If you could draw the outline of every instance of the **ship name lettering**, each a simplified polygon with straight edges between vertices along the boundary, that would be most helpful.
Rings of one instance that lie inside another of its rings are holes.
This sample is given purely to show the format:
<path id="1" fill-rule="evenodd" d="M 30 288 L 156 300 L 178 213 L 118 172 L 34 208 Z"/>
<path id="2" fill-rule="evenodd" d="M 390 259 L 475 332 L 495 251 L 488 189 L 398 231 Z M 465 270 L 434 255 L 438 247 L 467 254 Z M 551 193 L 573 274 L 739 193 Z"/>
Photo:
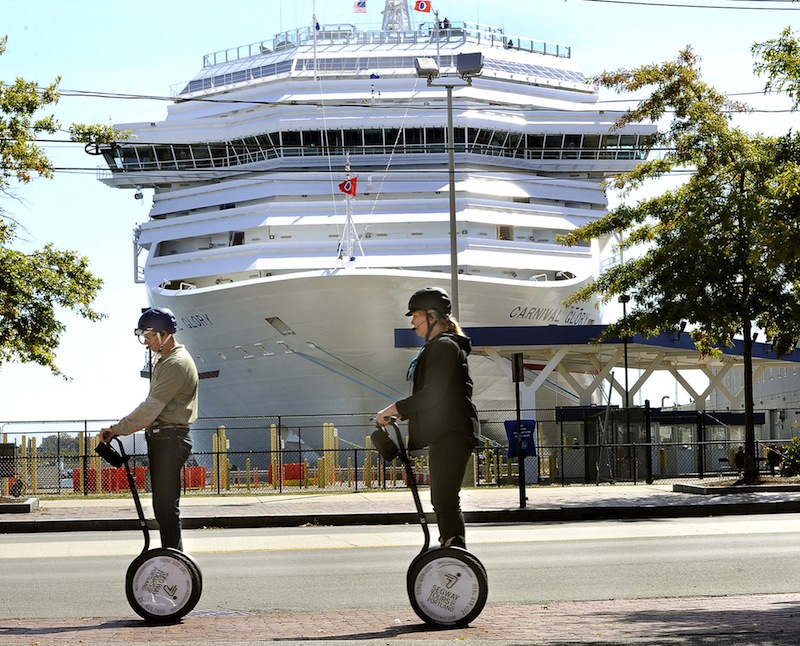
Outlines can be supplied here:
<path id="1" fill-rule="evenodd" d="M 511 310 L 509 317 L 527 320 L 546 321 L 546 322 L 557 323 L 560 319 L 560 310 L 556 308 L 526 307 L 521 307 L 517 306 Z"/>
<path id="2" fill-rule="evenodd" d="M 582 308 L 571 308 L 567 314 L 565 318 L 565 324 L 570 325 L 582 325 L 586 324 L 589 318 L 589 314 Z"/>
<path id="3" fill-rule="evenodd" d="M 204 313 L 202 314 L 198 314 L 186 317 L 181 317 L 181 321 L 184 327 L 191 329 L 213 325 L 208 315 Z"/>

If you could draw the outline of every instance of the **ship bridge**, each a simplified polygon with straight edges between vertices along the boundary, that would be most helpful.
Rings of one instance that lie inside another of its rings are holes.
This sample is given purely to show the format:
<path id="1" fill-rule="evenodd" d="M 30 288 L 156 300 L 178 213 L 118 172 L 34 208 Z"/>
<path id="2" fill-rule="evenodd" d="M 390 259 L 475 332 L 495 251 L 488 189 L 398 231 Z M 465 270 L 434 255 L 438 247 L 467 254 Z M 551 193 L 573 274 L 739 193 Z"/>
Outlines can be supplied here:
<path id="1" fill-rule="evenodd" d="M 473 355 L 482 355 L 491 359 L 511 381 L 513 355 L 522 353 L 526 380 L 519 386 L 526 408 L 535 408 L 536 391 L 556 375 L 565 381 L 579 397 L 581 406 L 590 406 L 594 392 L 608 382 L 624 402 L 626 393 L 629 403 L 652 376 L 665 371 L 672 375 L 693 399 L 697 410 L 704 410 L 709 397 L 715 390 L 728 400 L 731 409 L 741 409 L 744 398 L 744 389 L 732 393 L 723 382 L 732 369 L 744 366 L 743 342 L 735 339 L 733 347 L 723 349 L 720 357 L 703 357 L 696 349 L 689 333 L 677 330 L 648 338 L 638 335 L 625 338 L 611 338 L 601 343 L 597 342 L 606 325 L 552 325 L 548 326 L 501 326 L 464 328 L 473 345 Z M 753 342 L 753 381 L 757 380 L 767 368 L 795 366 L 800 362 L 800 351 L 796 347 L 791 354 L 777 357 L 771 343 Z M 395 329 L 395 348 L 410 348 L 422 346 L 422 341 L 412 329 Z M 686 378 L 690 375 L 704 375 L 707 386 L 699 391 Z M 636 382 L 630 383 L 626 376 L 621 381 L 616 375 L 637 370 Z M 578 379 L 575 375 L 587 375 L 591 379 Z"/>

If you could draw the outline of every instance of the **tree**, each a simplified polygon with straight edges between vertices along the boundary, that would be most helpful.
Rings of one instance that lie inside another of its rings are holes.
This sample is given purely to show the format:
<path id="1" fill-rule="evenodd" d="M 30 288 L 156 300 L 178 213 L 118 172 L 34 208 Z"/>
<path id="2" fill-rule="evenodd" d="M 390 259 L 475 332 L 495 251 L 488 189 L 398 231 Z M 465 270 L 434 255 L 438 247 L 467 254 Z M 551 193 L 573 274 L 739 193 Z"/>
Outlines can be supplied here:
<path id="1" fill-rule="evenodd" d="M 68 455 L 78 455 L 80 452 L 80 445 L 78 435 L 62 434 L 52 434 L 43 438 L 37 449 L 37 454 L 48 457 L 52 457 Z"/>
<path id="2" fill-rule="evenodd" d="M 731 346 L 735 335 L 743 337 L 745 410 L 745 480 L 757 478 L 752 382 L 753 327 L 763 328 L 779 356 L 794 348 L 800 333 L 800 222 L 797 196 L 789 194 L 780 178 L 792 165 L 798 142 L 745 133 L 731 124 L 731 116 L 748 108 L 730 100 L 703 82 L 698 68 L 700 60 L 689 47 L 674 61 L 602 74 L 594 82 L 621 93 L 650 89 L 651 94 L 618 120 L 618 128 L 632 122 L 671 120 L 667 128 L 656 133 L 652 145 L 663 152 L 631 172 L 615 177 L 612 184 L 626 199 L 646 182 L 681 168 L 693 171 L 680 187 L 630 205 L 624 203 L 596 222 L 580 227 L 562 239 L 570 245 L 602 235 L 624 233 L 620 248 L 641 253 L 611 268 L 570 298 L 570 303 L 599 294 L 604 303 L 621 294 L 630 294 L 634 306 L 623 319 L 609 326 L 603 336 L 653 335 L 689 323 L 696 348 L 705 356 L 718 356 L 723 346 Z"/>
<path id="3" fill-rule="evenodd" d="M 47 243 L 43 249 L 26 253 L 14 248 L 19 241 L 18 231 L 20 224 L 0 206 L 0 364 L 11 361 L 32 362 L 48 367 L 53 374 L 67 378 L 55 364 L 55 353 L 65 328 L 58 318 L 60 309 L 70 310 L 91 321 L 99 321 L 103 316 L 91 307 L 102 285 L 102 280 L 92 275 L 87 258 L 72 251 L 62 251 Z M 59 102 L 58 79 L 44 88 L 18 77 L 12 84 L 0 83 L 0 195 L 13 196 L 13 183 L 28 184 L 34 174 L 47 179 L 55 173 L 51 162 L 36 141 L 38 136 L 57 133 L 61 129 L 54 116 L 38 114 L 44 109 Z M 127 135 L 107 126 L 75 124 L 69 127 L 70 140 L 92 146 L 111 142 Z M 0 39 L 0 56 L 5 52 L 7 37 Z"/>

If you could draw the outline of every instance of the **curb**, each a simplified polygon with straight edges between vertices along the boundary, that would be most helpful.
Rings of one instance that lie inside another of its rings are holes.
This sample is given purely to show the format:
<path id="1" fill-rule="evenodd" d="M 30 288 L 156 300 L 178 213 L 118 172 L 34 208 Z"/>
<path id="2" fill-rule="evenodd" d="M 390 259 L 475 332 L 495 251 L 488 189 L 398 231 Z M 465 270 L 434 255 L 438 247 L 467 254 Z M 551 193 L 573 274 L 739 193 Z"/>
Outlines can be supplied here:
<path id="1" fill-rule="evenodd" d="M 656 506 L 566 506 L 562 507 L 506 509 L 485 511 L 468 511 L 464 513 L 466 522 L 471 524 L 488 523 L 517 523 L 680 518 L 787 513 L 800 513 L 800 501 L 777 501 L 775 502 L 726 503 Z M 418 524 L 416 513 L 383 513 L 360 513 L 234 516 L 230 515 L 182 516 L 183 529 L 297 527 L 305 525 L 342 526 Z M 142 529 L 138 519 L 133 517 L 129 519 L 96 518 L 92 519 L 39 519 L 8 521 L 0 521 L 0 533 L 28 533 L 94 531 L 132 531 Z M 154 519 L 147 519 L 148 530 L 157 529 Z M 427 514 L 429 522 L 433 522 L 433 514 Z"/>

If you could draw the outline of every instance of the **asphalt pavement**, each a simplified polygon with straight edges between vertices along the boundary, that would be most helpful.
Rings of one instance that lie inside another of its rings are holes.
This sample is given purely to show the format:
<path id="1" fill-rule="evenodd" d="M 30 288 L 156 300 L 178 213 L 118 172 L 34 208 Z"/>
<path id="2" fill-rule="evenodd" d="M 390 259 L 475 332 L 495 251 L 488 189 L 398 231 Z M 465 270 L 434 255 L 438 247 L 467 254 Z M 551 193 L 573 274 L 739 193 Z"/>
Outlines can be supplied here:
<path id="1" fill-rule="evenodd" d="M 746 595 L 746 585 L 741 596 L 561 602 L 540 606 L 507 606 L 489 603 L 479 617 L 467 628 L 439 630 L 423 625 L 408 606 L 387 613 L 355 609 L 349 612 L 276 612 L 252 613 L 195 611 L 173 626 L 153 626 L 135 618 L 24 619 L 0 620 L 0 645 L 135 644 L 251 645 L 278 642 L 291 645 L 325 641 L 329 645 L 400 642 L 433 646 L 457 641 L 475 646 L 537 644 L 593 644 L 599 646 L 630 644 L 701 646 L 745 645 L 776 646 L 800 643 L 800 594 Z M 479 488 L 462 490 L 462 504 L 468 523 L 567 521 L 783 513 L 800 513 L 800 486 L 737 488 L 691 483 L 685 492 L 673 484 L 634 485 L 608 484 L 563 487 L 526 485 L 524 497 L 518 488 Z M 336 493 L 306 492 L 206 495 L 191 493 L 182 498 L 183 527 L 248 527 L 414 523 L 416 519 L 412 495 L 405 489 Z M 0 533 L 13 533 L 139 529 L 131 498 L 68 498 L 50 500 L 20 499 L 29 511 L 14 511 L 5 503 L 0 511 Z M 143 496 L 145 515 L 152 525 L 152 509 L 147 495 Z M 429 493 L 421 489 L 424 510 L 430 511 Z"/>

